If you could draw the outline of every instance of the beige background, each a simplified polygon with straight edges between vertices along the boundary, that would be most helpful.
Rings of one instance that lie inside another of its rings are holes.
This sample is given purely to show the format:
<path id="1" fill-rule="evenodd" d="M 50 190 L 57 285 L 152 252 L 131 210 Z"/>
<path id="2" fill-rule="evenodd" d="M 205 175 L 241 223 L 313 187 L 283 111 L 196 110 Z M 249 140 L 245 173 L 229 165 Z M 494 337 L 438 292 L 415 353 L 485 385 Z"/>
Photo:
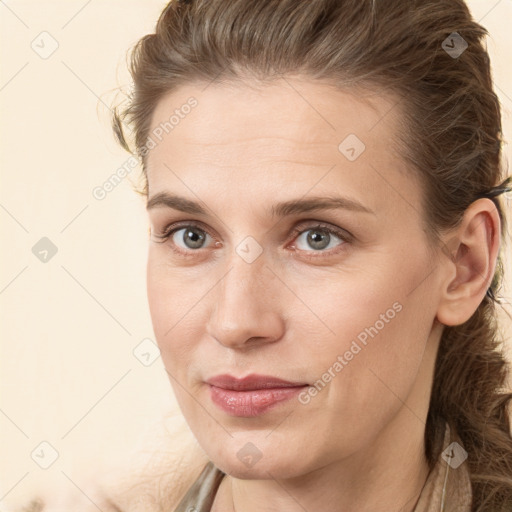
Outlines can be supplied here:
<path id="1" fill-rule="evenodd" d="M 160 357 L 146 367 L 132 353 L 142 340 L 153 337 L 146 297 L 145 278 L 147 224 L 143 200 L 132 191 L 130 180 L 125 180 L 100 202 L 91 193 L 127 161 L 128 155 L 116 146 L 110 132 L 107 109 L 114 87 L 130 84 L 125 65 L 125 52 L 143 35 L 151 31 L 165 1 L 119 0 L 40 1 L 0 0 L 0 34 L 1 173 L 0 218 L 2 261 L 0 268 L 1 345 L 0 446 L 0 510 L 8 510 L 8 504 L 26 499 L 34 489 L 52 481 L 71 494 L 81 495 L 83 468 L 95 468 L 119 459 L 132 449 L 145 446 L 147 435 L 165 412 L 177 409 Z M 509 65 L 512 54 L 512 0 L 473 0 L 468 3 L 474 15 L 491 33 L 488 46 L 493 64 L 495 85 L 502 103 L 505 136 L 510 145 L 512 133 L 512 73 Z M 59 251 L 45 264 L 31 252 L 34 245 L 47 236 Z M 47 470 L 39 466 L 51 462 L 52 448 L 39 443 L 48 442 L 60 455 Z M 43 58 L 57 41 L 59 47 L 50 57 Z M 510 162 L 511 148 L 505 146 L 505 158 Z M 510 320 L 503 324 L 510 340 Z M 509 284 L 512 271 L 510 258 L 507 262 Z"/>

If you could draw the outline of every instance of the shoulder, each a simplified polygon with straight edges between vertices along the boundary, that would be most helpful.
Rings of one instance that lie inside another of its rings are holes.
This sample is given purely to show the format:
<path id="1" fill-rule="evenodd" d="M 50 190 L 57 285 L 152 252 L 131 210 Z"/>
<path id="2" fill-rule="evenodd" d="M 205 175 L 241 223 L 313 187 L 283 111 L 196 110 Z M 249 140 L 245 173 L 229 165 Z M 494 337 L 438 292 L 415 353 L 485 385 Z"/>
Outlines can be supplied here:
<path id="1" fill-rule="evenodd" d="M 173 511 L 188 489 L 198 477 L 208 460 L 206 456 L 189 430 L 175 423 L 175 419 L 171 418 L 165 422 L 164 429 L 161 436 L 155 436 L 146 446 L 144 450 L 136 452 L 125 465 L 112 472 L 103 481 L 101 488 L 101 495 L 115 507 L 117 511 L 128 512 L 152 512 Z"/>
<path id="2" fill-rule="evenodd" d="M 29 498 L 26 503 L 17 508 L 2 510 L 2 512 L 87 512 L 136 512 L 172 512 L 190 487 L 197 478 L 208 461 L 207 457 L 197 443 L 181 415 L 169 415 L 148 430 L 137 446 L 130 453 L 116 461 L 110 462 L 96 471 L 83 471 L 77 479 L 80 483 L 79 489 L 73 485 L 56 484 L 45 486 L 44 490 Z"/>

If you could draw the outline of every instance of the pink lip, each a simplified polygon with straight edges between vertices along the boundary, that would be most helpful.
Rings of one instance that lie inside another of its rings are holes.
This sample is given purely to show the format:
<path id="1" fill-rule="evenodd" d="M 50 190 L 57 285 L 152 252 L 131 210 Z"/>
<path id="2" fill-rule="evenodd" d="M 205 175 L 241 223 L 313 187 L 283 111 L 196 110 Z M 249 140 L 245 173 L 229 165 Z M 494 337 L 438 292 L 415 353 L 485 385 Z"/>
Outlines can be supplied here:
<path id="1" fill-rule="evenodd" d="M 253 417 L 259 415 L 281 402 L 288 400 L 300 392 L 308 384 L 287 381 L 273 377 L 253 374 L 241 379 L 224 374 L 212 378 L 207 381 L 210 387 L 212 401 L 225 412 L 233 416 L 244 417 Z"/>

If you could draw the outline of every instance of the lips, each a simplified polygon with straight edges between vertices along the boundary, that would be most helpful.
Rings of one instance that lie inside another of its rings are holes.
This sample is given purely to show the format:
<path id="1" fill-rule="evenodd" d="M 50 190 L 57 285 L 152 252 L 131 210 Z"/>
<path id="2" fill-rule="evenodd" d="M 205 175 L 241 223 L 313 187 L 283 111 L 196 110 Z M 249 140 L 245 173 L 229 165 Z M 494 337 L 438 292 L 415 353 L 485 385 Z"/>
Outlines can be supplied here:
<path id="1" fill-rule="evenodd" d="M 260 415 L 297 395 L 308 384 L 283 380 L 270 376 L 252 374 L 242 379 L 239 379 L 229 375 L 219 375 L 206 381 L 210 387 L 210 395 L 212 402 L 229 415 L 240 417 L 252 417 Z"/>
<path id="2" fill-rule="evenodd" d="M 219 388 L 237 391 L 243 391 L 265 389 L 291 387 L 301 387 L 307 385 L 307 383 L 301 382 L 294 382 L 281 379 L 275 377 L 255 374 L 249 375 L 241 379 L 226 374 L 213 377 L 205 382 Z"/>

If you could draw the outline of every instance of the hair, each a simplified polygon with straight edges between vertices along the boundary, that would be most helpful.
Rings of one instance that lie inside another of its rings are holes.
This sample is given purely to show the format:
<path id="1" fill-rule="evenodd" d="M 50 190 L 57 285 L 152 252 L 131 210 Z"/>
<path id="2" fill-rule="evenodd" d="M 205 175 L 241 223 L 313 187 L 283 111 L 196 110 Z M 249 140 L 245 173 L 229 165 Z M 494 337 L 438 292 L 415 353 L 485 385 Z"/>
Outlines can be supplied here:
<path id="1" fill-rule="evenodd" d="M 473 19 L 464 0 L 424 0 L 398 1 L 376 0 L 172 0 L 162 11 L 153 34 L 144 35 L 133 47 L 129 66 L 134 88 L 129 106 L 113 108 L 112 127 L 119 143 L 131 152 L 125 126 L 133 126 L 135 151 L 141 159 L 145 186 L 141 193 L 148 195 L 145 148 L 155 107 L 164 96 L 182 86 L 215 81 L 234 84 L 248 78 L 267 83 L 285 76 L 299 76 L 341 87 L 364 88 L 394 94 L 401 104 L 400 128 L 395 136 L 402 158 L 419 178 L 423 191 L 423 211 L 428 232 L 439 242 L 441 233 L 458 226 L 467 208 L 481 196 L 493 200 L 501 220 L 501 239 L 506 234 L 504 213 L 498 195 L 510 190 L 501 161 L 502 132 L 500 102 L 493 89 L 489 57 L 483 41 L 489 32 Z M 509 409 L 512 394 L 507 387 L 508 366 L 497 326 L 498 293 L 504 269 L 499 255 L 491 286 L 471 318 L 461 325 L 444 327 L 438 351 L 425 432 L 425 453 L 431 469 L 439 457 L 446 423 L 457 433 L 467 452 L 473 499 L 472 512 L 512 511 L 512 444 Z M 454 43 L 453 36 L 468 46 L 460 55 L 449 54 L 443 41 Z"/>

